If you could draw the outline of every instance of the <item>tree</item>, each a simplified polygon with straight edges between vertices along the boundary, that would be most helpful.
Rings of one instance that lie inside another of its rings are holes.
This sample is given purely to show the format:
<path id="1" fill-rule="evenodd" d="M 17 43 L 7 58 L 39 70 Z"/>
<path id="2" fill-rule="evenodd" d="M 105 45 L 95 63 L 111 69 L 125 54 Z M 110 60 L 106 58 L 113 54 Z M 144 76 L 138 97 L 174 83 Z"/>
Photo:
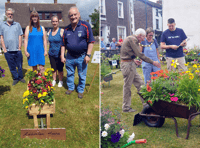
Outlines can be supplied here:
<path id="1" fill-rule="evenodd" d="M 94 36 L 98 36 L 99 34 L 99 10 L 95 9 L 94 8 L 94 12 L 90 15 L 88 16 L 92 19 L 91 20 L 93 27 L 92 26 L 93 34 Z"/>

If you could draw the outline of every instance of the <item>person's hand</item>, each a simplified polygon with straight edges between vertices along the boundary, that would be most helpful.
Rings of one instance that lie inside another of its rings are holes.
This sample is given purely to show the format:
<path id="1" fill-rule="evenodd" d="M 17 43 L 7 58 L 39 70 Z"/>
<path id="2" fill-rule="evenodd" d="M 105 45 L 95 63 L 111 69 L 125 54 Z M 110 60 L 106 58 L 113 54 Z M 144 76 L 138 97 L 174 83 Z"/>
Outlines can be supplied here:
<path id="1" fill-rule="evenodd" d="M 184 41 L 179 45 L 183 47 L 186 46 L 186 41 Z"/>
<path id="2" fill-rule="evenodd" d="M 66 60 L 64 57 L 61 57 L 61 62 L 65 64 Z"/>
<path id="3" fill-rule="evenodd" d="M 136 60 L 134 59 L 135 64 L 139 66 L 139 64 L 140 66 L 142 62 L 140 60 Z"/>
<path id="4" fill-rule="evenodd" d="M 3 50 L 4 53 L 8 52 L 6 51 L 8 50 Z"/>
<path id="5" fill-rule="evenodd" d="M 90 57 L 86 56 L 85 55 L 84 61 L 87 65 L 88 64 L 90 60 Z"/>
<path id="6" fill-rule="evenodd" d="M 44 54 L 44 56 L 47 56 L 47 51 L 45 51 Z"/>
<path id="7" fill-rule="evenodd" d="M 171 48 L 175 50 L 180 47 L 176 45 L 171 45 Z"/>
<path id="8" fill-rule="evenodd" d="M 26 50 L 25 53 L 26 57 L 29 57 L 30 55 Z"/>
<path id="9" fill-rule="evenodd" d="M 157 61 L 153 61 L 153 65 L 159 68 L 161 68 L 161 64 Z"/>

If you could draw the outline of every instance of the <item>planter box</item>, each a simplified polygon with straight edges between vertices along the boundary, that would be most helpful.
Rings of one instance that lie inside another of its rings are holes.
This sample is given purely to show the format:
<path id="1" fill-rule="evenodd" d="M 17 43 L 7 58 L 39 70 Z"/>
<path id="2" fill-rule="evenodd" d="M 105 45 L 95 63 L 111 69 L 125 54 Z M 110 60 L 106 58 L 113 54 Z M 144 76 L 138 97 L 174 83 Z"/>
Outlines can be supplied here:
<path id="1" fill-rule="evenodd" d="M 27 111 L 29 111 L 29 115 L 40 115 L 51 114 L 55 113 L 55 98 L 53 104 L 49 105 L 46 103 L 44 105 L 39 112 L 39 106 L 36 106 L 34 103 L 30 108 L 29 106 L 29 110 Z"/>
<path id="2" fill-rule="evenodd" d="M 152 108 L 156 113 L 157 114 L 162 116 L 173 117 L 178 117 L 188 119 L 190 115 L 197 112 L 197 111 L 196 107 L 191 107 L 189 111 L 189 107 L 184 105 L 174 104 L 176 103 L 170 103 L 165 101 L 159 100 L 158 102 L 154 102 L 153 106 L 151 106 Z"/>

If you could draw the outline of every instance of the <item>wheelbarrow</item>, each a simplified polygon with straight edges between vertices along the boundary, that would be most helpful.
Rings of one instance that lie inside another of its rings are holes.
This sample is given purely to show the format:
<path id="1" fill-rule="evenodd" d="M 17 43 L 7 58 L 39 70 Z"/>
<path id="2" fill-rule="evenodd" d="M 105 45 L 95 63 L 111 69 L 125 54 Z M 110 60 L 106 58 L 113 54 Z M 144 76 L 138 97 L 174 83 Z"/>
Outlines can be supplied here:
<path id="1" fill-rule="evenodd" d="M 154 104 L 145 108 L 144 108 L 142 112 L 135 115 L 133 126 L 134 126 L 141 122 L 142 121 L 144 121 L 147 126 L 152 127 L 162 127 L 165 121 L 165 118 L 170 118 L 174 120 L 176 132 L 176 136 L 179 137 L 180 137 L 178 133 L 178 124 L 176 119 L 174 118 L 177 117 L 183 118 L 188 120 L 188 122 L 187 135 L 185 139 L 188 139 L 189 137 L 190 128 L 191 124 L 191 120 L 195 118 L 200 112 L 196 107 L 191 107 L 189 110 L 188 106 L 176 104 L 174 103 L 165 102 L 167 101 L 158 100 L 157 102 L 154 102 Z M 139 95 L 142 97 L 140 93 Z"/>

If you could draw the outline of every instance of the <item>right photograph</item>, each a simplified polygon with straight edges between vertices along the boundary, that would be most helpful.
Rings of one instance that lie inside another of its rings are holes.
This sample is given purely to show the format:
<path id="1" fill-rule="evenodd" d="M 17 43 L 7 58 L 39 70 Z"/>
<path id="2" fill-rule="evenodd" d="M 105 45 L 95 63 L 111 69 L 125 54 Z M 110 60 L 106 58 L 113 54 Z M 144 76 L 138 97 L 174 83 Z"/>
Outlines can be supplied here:
<path id="1" fill-rule="evenodd" d="M 200 1 L 196 0 L 191 1 L 169 0 L 100 0 L 100 34 L 101 68 L 100 91 L 101 95 L 100 124 L 100 148 L 107 148 L 144 147 L 148 148 L 157 147 L 167 148 L 172 147 L 200 147 L 200 144 L 197 139 L 200 134 L 199 130 L 200 128 L 200 63 L 200 18 L 198 17 Z"/>

